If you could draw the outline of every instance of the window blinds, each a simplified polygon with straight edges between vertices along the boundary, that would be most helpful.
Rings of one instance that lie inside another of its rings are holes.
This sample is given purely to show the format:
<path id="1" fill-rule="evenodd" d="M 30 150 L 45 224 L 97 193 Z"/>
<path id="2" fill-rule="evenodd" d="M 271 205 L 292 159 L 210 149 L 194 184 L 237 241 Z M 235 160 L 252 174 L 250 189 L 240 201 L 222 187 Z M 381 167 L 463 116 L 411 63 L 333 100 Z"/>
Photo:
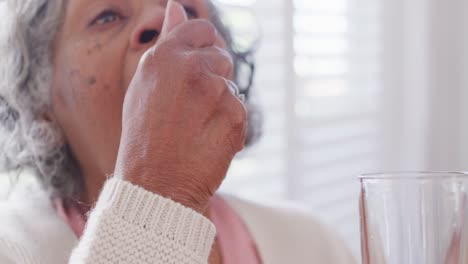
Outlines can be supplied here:
<path id="1" fill-rule="evenodd" d="M 375 0 L 222 0 L 221 6 L 237 5 L 253 10 L 262 29 L 261 44 L 257 52 L 257 75 L 255 81 L 255 97 L 264 112 L 264 134 L 260 142 L 237 157 L 221 190 L 249 199 L 260 201 L 281 198 L 298 201 L 307 206 L 312 213 L 328 224 L 335 227 L 358 257 L 359 253 L 359 222 L 358 200 L 359 184 L 356 178 L 357 174 L 376 170 L 381 164 L 382 125 L 379 119 L 382 104 L 381 55 L 382 30 L 381 1 Z"/>

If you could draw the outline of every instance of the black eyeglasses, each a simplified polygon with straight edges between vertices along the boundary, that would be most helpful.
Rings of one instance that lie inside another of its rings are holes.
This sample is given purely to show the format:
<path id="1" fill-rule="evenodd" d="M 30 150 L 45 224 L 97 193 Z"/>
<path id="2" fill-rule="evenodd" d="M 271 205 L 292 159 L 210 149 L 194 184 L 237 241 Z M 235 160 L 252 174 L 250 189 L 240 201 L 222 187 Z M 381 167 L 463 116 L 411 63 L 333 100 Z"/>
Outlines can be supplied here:
<path id="1" fill-rule="evenodd" d="M 238 60 L 237 71 L 237 84 L 239 88 L 240 93 L 244 95 L 248 101 L 253 84 L 255 73 L 255 64 L 253 56 L 250 52 L 246 53 L 236 54 Z"/>

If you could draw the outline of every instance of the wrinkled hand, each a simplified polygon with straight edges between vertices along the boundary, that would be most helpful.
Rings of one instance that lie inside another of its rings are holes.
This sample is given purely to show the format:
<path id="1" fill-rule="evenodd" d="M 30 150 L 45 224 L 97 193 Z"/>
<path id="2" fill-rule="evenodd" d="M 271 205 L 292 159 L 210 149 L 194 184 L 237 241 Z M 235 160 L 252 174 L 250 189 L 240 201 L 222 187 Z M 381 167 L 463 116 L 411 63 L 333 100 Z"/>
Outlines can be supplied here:
<path id="1" fill-rule="evenodd" d="M 246 132 L 246 110 L 241 101 L 231 93 L 227 80 L 232 76 L 233 66 L 232 59 L 228 52 L 214 45 L 219 37 L 214 26 L 207 20 L 188 20 L 182 6 L 174 1 L 169 1 L 162 32 L 157 43 L 144 54 L 126 94 L 123 109 L 123 117 L 121 141 L 114 176 L 120 177 L 153 192 L 160 194 L 195 210 L 201 212 L 206 208 L 209 200 L 219 187 L 235 154 L 243 149 Z"/>

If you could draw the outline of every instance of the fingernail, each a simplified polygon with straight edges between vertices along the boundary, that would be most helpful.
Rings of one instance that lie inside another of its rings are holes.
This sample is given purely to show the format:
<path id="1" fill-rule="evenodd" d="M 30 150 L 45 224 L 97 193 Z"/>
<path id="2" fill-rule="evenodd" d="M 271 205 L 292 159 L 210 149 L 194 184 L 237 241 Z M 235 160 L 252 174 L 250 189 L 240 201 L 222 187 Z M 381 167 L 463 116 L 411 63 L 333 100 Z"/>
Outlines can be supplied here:
<path id="1" fill-rule="evenodd" d="M 174 4 L 173 0 L 169 0 L 167 4 L 165 14 L 166 12 L 166 19 L 169 19 L 170 18 L 169 15 L 174 6 Z"/>
<path id="2" fill-rule="evenodd" d="M 163 24 L 162 35 L 163 35 L 166 33 L 168 33 L 171 26 L 171 18 L 170 13 L 171 15 L 171 9 L 172 9 L 174 5 L 173 0 L 169 0 L 167 3 L 166 7 L 164 20 Z"/>
<path id="3" fill-rule="evenodd" d="M 173 0 L 169 0 L 167 3 L 166 9 L 167 8 L 166 12 L 173 7 L 174 3 L 174 1 Z"/>

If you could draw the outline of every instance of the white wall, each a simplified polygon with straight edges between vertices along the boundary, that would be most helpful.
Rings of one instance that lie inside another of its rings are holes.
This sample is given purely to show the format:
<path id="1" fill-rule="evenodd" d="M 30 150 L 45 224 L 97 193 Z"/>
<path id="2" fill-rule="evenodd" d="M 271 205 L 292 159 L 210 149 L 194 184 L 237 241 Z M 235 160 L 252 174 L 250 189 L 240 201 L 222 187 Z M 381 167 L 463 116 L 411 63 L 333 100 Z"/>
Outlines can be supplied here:
<path id="1" fill-rule="evenodd" d="M 466 147 L 462 129 L 466 128 L 466 112 L 464 106 L 466 91 L 466 58 L 462 55 L 466 54 L 466 19 L 467 13 L 465 0 L 448 0 L 442 1 L 432 0 L 429 26 L 431 30 L 429 45 L 430 58 L 429 91 L 430 99 L 429 104 L 431 117 L 428 131 L 429 135 L 428 145 L 430 149 L 428 160 L 428 168 L 436 170 L 459 170 L 468 168 L 461 163 L 465 159 L 460 156 Z"/>
<path id="2" fill-rule="evenodd" d="M 463 23 L 462 33 L 463 39 L 463 47 L 465 47 L 462 55 L 463 61 L 463 77 L 462 90 L 460 98 L 458 98 L 458 102 L 461 106 L 460 108 L 463 113 L 460 120 L 461 124 L 460 132 L 461 138 L 461 146 L 459 152 L 459 166 L 461 170 L 468 171 L 468 100 L 467 102 L 468 96 L 468 1 L 464 1 L 463 5 L 462 7 L 466 15 L 464 16 Z"/>
<path id="3" fill-rule="evenodd" d="M 382 167 L 386 170 L 419 170 L 424 169 L 426 162 L 427 143 L 428 105 L 427 101 L 428 73 L 428 51 L 427 42 L 428 38 L 427 11 L 427 0 L 393 0 L 384 2 L 384 59 L 384 85 L 385 109 L 383 114 L 386 139 L 386 158 Z"/>
<path id="4" fill-rule="evenodd" d="M 383 167 L 392 170 L 467 170 L 464 160 L 468 160 L 468 141 L 465 137 L 468 133 L 468 107 L 465 102 L 468 97 L 467 85 L 468 57 L 467 25 L 468 5 L 465 0 L 449 0 L 445 1 L 433 0 L 386 0 L 384 11 L 385 26 L 384 80 L 386 104 L 384 116 L 387 136 L 386 150 L 387 158 Z"/>

